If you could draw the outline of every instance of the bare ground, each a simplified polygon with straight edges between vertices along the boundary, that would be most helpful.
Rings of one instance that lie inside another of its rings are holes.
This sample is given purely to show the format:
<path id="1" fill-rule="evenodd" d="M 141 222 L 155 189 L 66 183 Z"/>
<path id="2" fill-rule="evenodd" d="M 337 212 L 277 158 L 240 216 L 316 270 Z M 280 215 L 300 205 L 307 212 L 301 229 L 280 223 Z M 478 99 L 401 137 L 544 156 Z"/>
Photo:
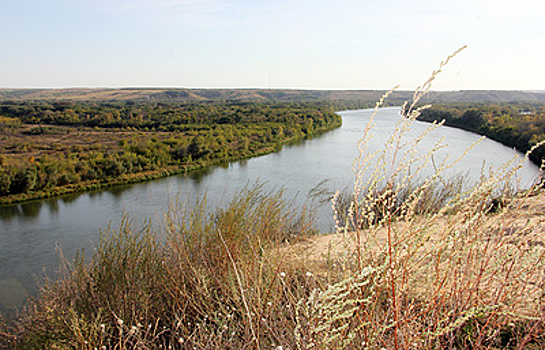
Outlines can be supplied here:
<path id="1" fill-rule="evenodd" d="M 508 236 L 521 229 L 531 226 L 533 239 L 529 244 L 545 246 L 545 191 L 541 190 L 537 193 L 514 200 L 507 208 L 500 219 L 497 214 L 489 214 L 483 218 L 489 222 L 484 225 L 490 228 L 491 234 L 501 234 Z M 318 235 L 300 240 L 292 244 L 282 248 L 282 253 L 291 259 L 298 259 L 307 264 L 320 266 L 324 266 L 333 262 L 343 255 L 356 254 L 358 235 L 354 232 L 343 234 L 337 233 Z M 446 226 L 450 224 L 451 216 L 435 217 L 428 228 L 432 234 L 428 245 L 433 245 L 435 240 L 440 239 Z M 386 244 L 388 233 L 387 228 L 383 227 L 373 232 L 373 242 L 376 247 Z M 400 232 L 408 225 L 414 226 L 415 222 L 402 221 L 394 224 L 393 231 Z M 364 244 L 365 239 L 368 235 L 369 231 L 363 230 L 359 232 L 360 244 Z M 430 218 L 421 217 L 416 220 L 426 220 Z"/>

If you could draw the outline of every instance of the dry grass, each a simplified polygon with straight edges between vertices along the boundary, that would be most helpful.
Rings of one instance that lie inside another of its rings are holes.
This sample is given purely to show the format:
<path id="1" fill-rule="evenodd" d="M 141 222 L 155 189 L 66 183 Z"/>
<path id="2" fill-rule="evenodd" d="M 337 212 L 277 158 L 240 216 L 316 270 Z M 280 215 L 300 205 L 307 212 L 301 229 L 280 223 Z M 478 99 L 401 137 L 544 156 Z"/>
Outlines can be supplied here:
<path id="1" fill-rule="evenodd" d="M 528 192 L 513 198 L 513 192 L 505 184 L 511 183 L 519 164 L 513 163 L 485 177 L 474 187 L 448 196 L 441 204 L 422 211 L 422 205 L 437 188 L 441 188 L 443 172 L 453 164 L 435 164 L 435 173 L 419 184 L 414 184 L 420 172 L 432 161 L 434 152 L 443 146 L 439 143 L 427 154 L 418 154 L 416 144 L 438 125 L 432 125 L 417 138 L 408 139 L 404 137 L 423 107 L 416 107 L 419 99 L 428 89 L 439 69 L 416 93 L 412 103 L 405 106 L 397 127 L 383 150 L 371 152 L 365 146 L 372 135 L 373 119 L 369 122 L 359 148 L 361 153 L 354 163 L 356 181 L 349 201 L 343 201 L 344 212 L 339 211 L 337 197 L 333 199 L 337 223 L 337 248 L 326 239 L 319 244 L 328 246 L 322 268 L 329 274 L 333 265 L 343 279 L 323 290 L 314 291 L 307 300 L 300 302 L 303 311 L 299 337 L 303 348 L 385 348 L 389 349 L 522 348 L 530 346 L 544 347 L 541 330 L 544 314 L 542 304 L 545 249 L 539 209 L 526 213 L 529 217 L 521 217 L 522 208 L 530 209 Z M 497 208 L 498 197 L 507 206 Z"/>
<path id="2" fill-rule="evenodd" d="M 165 216 L 166 232 L 155 232 L 150 226 L 134 229 L 128 219 L 117 229 L 105 233 L 88 263 L 81 257 L 73 264 L 66 264 L 66 277 L 46 284 L 39 299 L 29 305 L 13 323 L 7 322 L 0 323 L 0 344 L 7 348 L 21 348 L 140 349 L 161 348 L 234 349 L 267 347 L 273 344 L 294 344 L 292 330 L 295 326 L 294 305 L 306 293 L 309 282 L 304 270 L 292 264 L 286 264 L 285 256 L 279 255 L 276 249 L 287 241 L 314 234 L 307 212 L 295 210 L 283 197 L 282 192 L 264 192 L 259 184 L 243 190 L 224 207 L 211 212 L 204 201 L 190 209 L 178 204 Z"/>

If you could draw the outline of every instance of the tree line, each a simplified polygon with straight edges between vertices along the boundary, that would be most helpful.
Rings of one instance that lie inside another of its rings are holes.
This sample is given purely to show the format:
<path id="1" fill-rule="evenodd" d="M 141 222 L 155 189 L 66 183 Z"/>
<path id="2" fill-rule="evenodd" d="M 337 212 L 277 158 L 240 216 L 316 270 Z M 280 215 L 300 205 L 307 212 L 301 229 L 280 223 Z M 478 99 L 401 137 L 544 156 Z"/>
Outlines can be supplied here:
<path id="1" fill-rule="evenodd" d="M 309 121 L 323 125 L 335 118 L 330 104 L 280 103 L 232 102 L 216 103 L 212 102 L 194 103 L 170 103 L 166 102 L 152 103 L 119 102 L 99 103 L 81 103 L 70 101 L 63 101 L 47 103 L 39 101 L 35 102 L 8 102 L 0 103 L 0 115 L 9 118 L 16 118 L 27 124 L 40 124 L 110 128 L 135 128 L 139 130 L 168 131 L 182 131 L 193 129 L 195 125 L 236 124 L 251 124 L 267 122 L 274 123 L 292 124 L 305 123 Z"/>
<path id="2" fill-rule="evenodd" d="M 494 104 L 478 103 L 470 104 L 466 103 L 446 104 L 435 105 L 431 108 L 423 110 L 418 119 L 429 122 L 439 122 L 444 120 L 446 125 L 456 127 L 486 136 L 507 146 L 512 147 L 523 153 L 528 151 L 539 142 L 545 139 L 545 106 L 541 104 L 517 103 Z M 539 147 L 530 154 L 530 160 L 540 167 L 545 157 L 545 147 Z"/>

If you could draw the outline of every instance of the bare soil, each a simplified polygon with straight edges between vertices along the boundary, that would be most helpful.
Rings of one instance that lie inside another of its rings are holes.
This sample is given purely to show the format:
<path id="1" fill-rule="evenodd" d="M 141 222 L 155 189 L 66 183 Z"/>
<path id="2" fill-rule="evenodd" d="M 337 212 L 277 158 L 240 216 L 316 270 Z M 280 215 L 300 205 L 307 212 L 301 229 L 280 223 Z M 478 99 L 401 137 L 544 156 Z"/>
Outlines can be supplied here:
<path id="1" fill-rule="evenodd" d="M 299 259 L 306 264 L 317 266 L 324 266 L 332 263 L 342 255 L 354 254 L 357 247 L 357 238 L 356 232 L 350 232 L 345 235 L 337 233 L 318 235 L 300 240 L 294 243 L 282 248 L 284 254 L 291 259 Z M 492 232 L 492 234 L 501 233 L 507 236 L 519 229 L 526 227 L 532 227 L 534 239 L 531 244 L 545 246 L 545 191 L 541 190 L 537 193 L 514 200 L 502 215 L 502 232 Z M 430 232 L 441 233 L 449 222 L 449 218 L 445 216 L 433 219 L 433 227 L 429 227 Z M 387 228 L 382 227 L 375 232 L 373 236 L 375 245 L 379 246 L 386 243 L 387 235 Z M 485 218 L 489 223 L 492 230 L 499 214 L 489 214 Z M 403 230 L 407 222 L 401 221 L 395 224 L 394 231 Z M 431 246 L 439 237 L 432 237 L 427 244 Z M 364 230 L 360 232 L 360 237 L 366 237 L 368 233 Z M 422 217 L 416 220 L 423 220 L 427 219 Z"/>

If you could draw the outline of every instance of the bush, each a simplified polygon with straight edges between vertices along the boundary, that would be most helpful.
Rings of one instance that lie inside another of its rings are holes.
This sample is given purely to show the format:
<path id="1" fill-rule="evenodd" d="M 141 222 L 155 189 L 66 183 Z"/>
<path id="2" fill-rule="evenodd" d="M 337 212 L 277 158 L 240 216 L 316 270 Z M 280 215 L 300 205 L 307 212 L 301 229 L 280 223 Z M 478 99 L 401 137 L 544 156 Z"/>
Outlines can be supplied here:
<path id="1" fill-rule="evenodd" d="M 37 170 L 35 166 L 29 166 L 31 167 L 19 169 L 15 174 L 11 182 L 10 191 L 8 191 L 12 194 L 21 193 L 26 193 L 32 190 L 36 187 L 38 178 L 37 174 Z"/>
<path id="2" fill-rule="evenodd" d="M 312 235 L 312 224 L 304 213 L 297 214 L 284 198 L 281 191 L 265 193 L 258 184 L 240 192 L 227 206 L 209 214 L 204 200 L 190 211 L 178 205 L 166 216 L 166 233 L 154 232 L 149 225 L 135 231 L 128 219 L 124 219 L 119 229 L 104 233 L 89 263 L 81 254 L 60 281 L 46 283 L 39 299 L 29 306 L 18 321 L 8 332 L 17 337 L 4 339 L 5 346 L 20 348 L 58 347 L 83 348 L 152 348 L 185 345 L 193 347 L 207 344 L 215 348 L 238 348 L 243 344 L 269 343 L 274 340 L 262 324 L 267 315 L 277 317 L 272 311 L 284 294 L 284 287 L 280 284 L 278 272 L 285 262 L 278 250 L 283 241 Z"/>

